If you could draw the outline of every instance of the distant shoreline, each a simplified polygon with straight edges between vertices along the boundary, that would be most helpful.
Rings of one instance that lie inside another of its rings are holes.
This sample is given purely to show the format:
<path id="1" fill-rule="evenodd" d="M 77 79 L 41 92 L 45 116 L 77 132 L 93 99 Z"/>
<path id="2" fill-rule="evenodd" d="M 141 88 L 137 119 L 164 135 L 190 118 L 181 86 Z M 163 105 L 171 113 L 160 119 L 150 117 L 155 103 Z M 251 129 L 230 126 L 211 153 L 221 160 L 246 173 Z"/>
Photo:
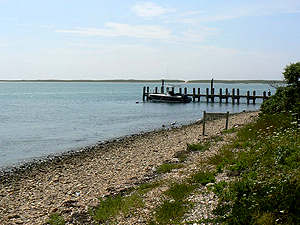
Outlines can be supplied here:
<path id="1" fill-rule="evenodd" d="M 83 82 L 89 82 L 110 83 L 159 83 L 162 81 L 160 80 L 144 80 L 126 79 L 122 79 L 102 80 L 67 80 L 47 79 L 43 80 L 39 79 L 35 80 L 0 80 L 0 82 L 78 82 L 76 83 Z M 281 80 L 214 80 L 214 83 L 246 83 L 244 84 L 251 83 L 272 84 L 285 84 L 285 81 Z M 165 79 L 165 82 L 174 83 L 209 83 L 212 81 L 210 80 L 190 80 L 186 81 L 182 80 L 177 80 Z"/>

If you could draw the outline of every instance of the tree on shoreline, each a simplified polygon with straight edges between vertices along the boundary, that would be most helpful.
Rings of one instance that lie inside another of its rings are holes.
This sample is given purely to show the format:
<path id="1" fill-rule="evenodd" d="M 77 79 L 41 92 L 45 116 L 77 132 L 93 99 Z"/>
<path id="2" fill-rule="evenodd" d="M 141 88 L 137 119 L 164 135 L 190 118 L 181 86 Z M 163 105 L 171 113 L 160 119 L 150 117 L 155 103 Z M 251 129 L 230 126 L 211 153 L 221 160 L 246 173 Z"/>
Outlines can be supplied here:
<path id="1" fill-rule="evenodd" d="M 300 86 L 300 62 L 296 62 L 298 63 L 292 63 L 289 65 L 285 67 L 285 71 L 283 72 L 284 78 L 287 83 L 287 84 L 292 85 Z"/>
<path id="2" fill-rule="evenodd" d="M 288 85 L 284 87 L 278 87 L 275 94 L 261 105 L 261 112 L 264 114 L 269 114 L 280 113 L 284 111 L 289 112 L 296 113 L 300 114 L 300 62 L 296 62 L 286 66 L 283 73 L 284 79 Z"/>

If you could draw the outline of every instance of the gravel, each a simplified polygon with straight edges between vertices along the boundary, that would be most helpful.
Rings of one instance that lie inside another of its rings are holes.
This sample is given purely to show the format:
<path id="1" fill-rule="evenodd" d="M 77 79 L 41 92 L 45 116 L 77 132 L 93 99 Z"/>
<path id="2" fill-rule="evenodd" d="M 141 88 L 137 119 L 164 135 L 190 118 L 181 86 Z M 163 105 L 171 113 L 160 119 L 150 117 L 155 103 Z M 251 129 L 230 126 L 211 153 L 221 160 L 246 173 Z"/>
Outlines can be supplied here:
<path id="1" fill-rule="evenodd" d="M 0 179 L 0 216 L 2 224 L 45 224 L 51 214 L 58 212 L 71 224 L 90 224 L 90 219 L 87 212 L 89 208 L 97 205 L 100 197 L 116 194 L 147 180 L 155 179 L 180 181 L 186 178 L 194 171 L 201 167 L 204 158 L 216 153 L 218 148 L 227 141 L 219 141 L 217 146 L 210 147 L 209 151 L 192 153 L 185 163 L 185 167 L 160 176 L 155 173 L 155 168 L 165 162 L 175 162 L 179 160 L 174 157 L 178 152 L 186 150 L 187 143 L 196 143 L 208 139 L 212 136 L 219 135 L 225 126 L 225 119 L 221 119 L 206 122 L 206 135 L 202 137 L 202 123 L 196 123 L 176 128 L 168 128 L 158 131 L 135 135 L 84 149 L 80 152 L 52 159 L 13 173 L 3 175 Z M 150 190 L 145 197 L 145 207 L 140 212 L 126 217 L 120 216 L 117 220 L 119 224 L 144 224 L 151 215 L 153 208 L 162 201 L 162 192 L 168 188 L 167 184 Z M 200 188 L 190 197 L 190 201 L 197 203 L 195 208 L 186 216 L 185 221 L 193 221 L 209 217 L 211 210 L 217 205 L 217 198 L 210 192 L 206 192 L 208 186 Z M 241 126 L 257 117 L 258 112 L 244 112 L 236 114 L 231 114 L 229 118 L 229 128 Z M 230 179 L 223 174 L 218 179 L 222 180 Z"/>

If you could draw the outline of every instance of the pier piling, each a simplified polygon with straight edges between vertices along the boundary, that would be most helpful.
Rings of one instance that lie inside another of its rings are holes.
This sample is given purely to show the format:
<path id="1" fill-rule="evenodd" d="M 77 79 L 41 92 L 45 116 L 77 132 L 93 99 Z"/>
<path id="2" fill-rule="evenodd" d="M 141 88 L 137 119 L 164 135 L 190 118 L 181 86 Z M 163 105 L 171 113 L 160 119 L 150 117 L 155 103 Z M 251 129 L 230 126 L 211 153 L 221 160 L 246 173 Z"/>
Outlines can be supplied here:
<path id="1" fill-rule="evenodd" d="M 236 104 L 235 103 L 239 104 L 240 103 L 240 99 L 245 99 L 248 105 L 249 103 L 250 105 L 250 99 L 253 104 L 256 104 L 256 99 L 261 99 L 264 101 L 270 97 L 271 97 L 271 92 L 269 89 L 266 93 L 266 91 L 263 91 L 262 95 L 256 95 L 256 91 L 254 89 L 251 96 L 250 91 L 247 91 L 246 95 L 240 94 L 240 90 L 241 89 L 237 88 L 238 89 L 232 88 L 232 92 L 230 94 L 228 88 L 225 89 L 225 93 L 223 93 L 223 89 L 221 88 L 219 89 L 219 93 L 215 95 L 215 90 L 213 86 L 213 79 L 212 79 L 210 84 L 211 90 L 207 87 L 205 90 L 205 94 L 201 94 L 201 89 L 199 88 L 193 87 L 192 92 L 193 93 L 188 93 L 188 89 L 185 86 L 183 90 L 180 86 L 177 93 L 182 94 L 192 97 L 192 102 L 196 102 L 197 98 L 199 103 L 200 102 L 202 97 L 206 98 L 206 102 L 208 103 L 210 102 L 215 103 L 215 99 L 216 97 L 219 103 L 223 103 L 223 99 L 225 99 L 225 102 L 228 103 L 230 98 L 231 98 L 232 104 Z M 149 100 L 149 95 L 151 94 L 149 90 L 149 86 L 144 86 L 143 89 L 143 94 L 142 98 L 144 100 L 142 101 Z M 160 89 L 160 93 L 165 93 L 165 87 L 164 89 L 165 82 L 166 81 L 162 80 L 162 85 Z M 153 93 L 158 93 L 159 91 L 158 87 L 154 88 Z M 171 89 L 176 95 L 175 91 L 175 88 L 173 87 Z"/>

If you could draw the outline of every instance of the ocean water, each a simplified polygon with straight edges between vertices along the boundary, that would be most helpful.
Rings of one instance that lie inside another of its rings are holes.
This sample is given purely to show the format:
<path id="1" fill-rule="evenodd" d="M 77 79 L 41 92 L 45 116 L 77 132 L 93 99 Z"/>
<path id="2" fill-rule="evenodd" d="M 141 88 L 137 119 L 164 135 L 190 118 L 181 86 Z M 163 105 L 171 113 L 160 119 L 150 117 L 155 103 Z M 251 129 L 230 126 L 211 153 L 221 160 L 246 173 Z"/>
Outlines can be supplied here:
<path id="1" fill-rule="evenodd" d="M 95 145 L 99 142 L 122 137 L 127 135 L 161 129 L 163 124 L 168 128 L 175 120 L 177 126 L 190 123 L 202 118 L 203 111 L 212 112 L 240 112 L 244 110 L 259 110 L 261 100 L 257 100 L 257 104 L 247 104 L 244 100 L 240 104 L 224 103 L 206 103 L 205 99 L 187 104 L 142 102 L 142 92 L 143 86 L 149 86 L 152 91 L 155 86 L 159 87 L 160 83 L 115 83 L 79 82 L 0 82 L 0 168 L 8 167 L 22 163 L 28 162 L 36 158 L 45 157 L 49 155 L 57 154 L 87 146 Z M 270 90 L 275 93 L 274 89 L 265 84 L 214 84 L 217 91 L 221 86 L 224 90 L 240 87 L 240 94 L 255 90 L 257 95 L 262 95 L 262 92 Z M 181 84 L 182 88 L 187 86 L 190 94 L 192 91 L 192 87 L 201 88 L 201 93 L 204 93 L 206 87 L 210 87 L 210 84 Z"/>

